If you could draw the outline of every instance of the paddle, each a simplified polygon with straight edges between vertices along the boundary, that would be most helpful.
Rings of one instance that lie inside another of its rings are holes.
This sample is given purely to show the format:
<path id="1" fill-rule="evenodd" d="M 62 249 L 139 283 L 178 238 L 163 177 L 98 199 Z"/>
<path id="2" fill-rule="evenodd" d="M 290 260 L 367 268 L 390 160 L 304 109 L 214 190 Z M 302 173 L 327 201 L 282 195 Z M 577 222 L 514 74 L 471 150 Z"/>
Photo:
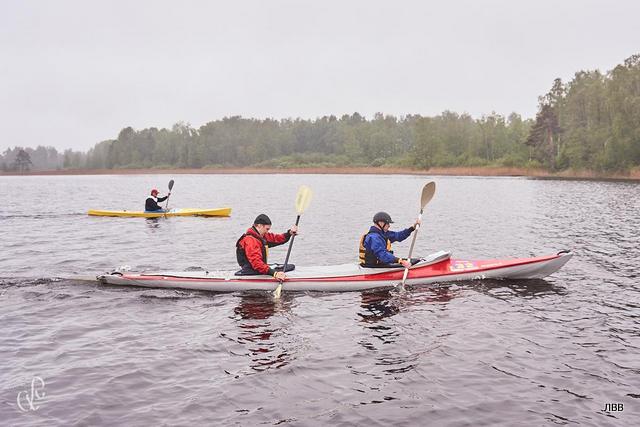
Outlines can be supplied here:
<path id="1" fill-rule="evenodd" d="M 299 188 L 297 195 L 295 203 L 297 214 L 295 225 L 298 226 L 301 215 L 306 209 L 311 201 L 312 193 L 310 188 L 304 185 Z M 292 235 L 290 240 L 288 249 L 282 271 L 286 273 L 286 269 L 290 255 L 295 235 Z M 281 291 L 283 286 L 283 282 L 284 281 L 280 280 L 277 287 L 273 293 L 275 299 L 280 298 Z"/>
<path id="2" fill-rule="evenodd" d="M 435 182 L 431 181 L 424 186 L 422 190 L 421 199 L 421 207 L 418 219 L 421 220 L 423 213 L 425 207 L 433 197 L 436 189 Z M 411 258 L 413 251 L 418 232 L 420 227 L 420 223 L 415 226 L 415 231 L 413 237 L 408 257 L 409 262 L 411 262 Z M 403 289 L 408 275 L 409 267 L 405 267 L 401 284 L 401 288 Z"/>
<path id="3" fill-rule="evenodd" d="M 174 185 L 174 181 L 175 180 L 171 179 L 168 184 L 169 193 L 172 189 Z M 170 195 L 167 196 L 165 211 L 168 211 L 168 204 Z"/>

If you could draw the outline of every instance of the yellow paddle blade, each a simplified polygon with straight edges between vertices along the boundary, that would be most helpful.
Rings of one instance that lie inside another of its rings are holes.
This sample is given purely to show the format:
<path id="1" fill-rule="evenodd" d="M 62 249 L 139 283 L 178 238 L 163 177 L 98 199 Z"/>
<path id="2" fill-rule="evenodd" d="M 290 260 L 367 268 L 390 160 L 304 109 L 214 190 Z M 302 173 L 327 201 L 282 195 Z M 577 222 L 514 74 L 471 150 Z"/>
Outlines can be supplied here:
<path id="1" fill-rule="evenodd" d="M 303 185 L 299 189 L 296 198 L 295 204 L 298 215 L 302 214 L 306 209 L 309 205 L 312 197 L 312 190 L 308 187 Z"/>
<path id="2" fill-rule="evenodd" d="M 421 210 L 422 208 L 423 210 L 426 205 L 433 197 L 435 193 L 436 187 L 435 182 L 431 181 L 424 186 L 423 189 L 421 197 Z"/>
<path id="3" fill-rule="evenodd" d="M 276 299 L 280 298 L 282 287 L 282 282 L 280 282 L 277 286 L 273 293 L 274 298 Z"/>

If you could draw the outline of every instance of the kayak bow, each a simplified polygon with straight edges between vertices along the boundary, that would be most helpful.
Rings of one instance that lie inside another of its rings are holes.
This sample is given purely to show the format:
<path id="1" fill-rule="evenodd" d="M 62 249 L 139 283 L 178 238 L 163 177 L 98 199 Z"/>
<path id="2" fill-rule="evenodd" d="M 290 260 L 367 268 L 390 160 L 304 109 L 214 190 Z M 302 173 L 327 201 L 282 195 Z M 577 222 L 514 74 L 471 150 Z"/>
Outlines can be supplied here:
<path id="1" fill-rule="evenodd" d="M 559 270 L 574 255 L 568 251 L 562 251 L 555 255 L 532 258 L 497 260 L 482 260 L 474 261 L 450 258 L 450 252 L 440 251 L 425 258 L 409 269 L 406 284 L 414 286 L 442 282 L 488 279 L 537 279 L 545 277 Z M 274 290 L 279 282 L 267 275 L 245 276 L 235 276 L 233 271 L 182 271 L 178 272 L 135 273 L 114 272 L 96 277 L 100 282 L 106 284 L 164 288 L 174 288 L 226 292 L 249 290 Z M 286 289 L 300 291 L 357 291 L 385 287 L 393 287 L 403 279 L 404 267 L 392 268 L 365 268 L 355 264 L 344 264 L 331 266 L 299 267 L 287 274 Z"/>

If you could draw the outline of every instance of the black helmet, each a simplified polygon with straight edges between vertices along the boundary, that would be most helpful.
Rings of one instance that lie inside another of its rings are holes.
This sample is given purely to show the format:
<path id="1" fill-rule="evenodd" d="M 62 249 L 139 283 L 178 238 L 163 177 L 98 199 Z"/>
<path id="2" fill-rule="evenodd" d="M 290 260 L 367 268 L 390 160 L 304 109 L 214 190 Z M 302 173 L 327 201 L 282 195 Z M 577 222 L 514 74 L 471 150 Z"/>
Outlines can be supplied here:
<path id="1" fill-rule="evenodd" d="M 270 225 L 272 224 L 270 218 L 265 214 L 261 214 L 257 216 L 254 221 L 254 225 L 257 224 Z"/>
<path id="2" fill-rule="evenodd" d="M 379 222 L 387 223 L 391 224 L 393 222 L 389 214 L 385 212 L 379 212 L 375 214 L 373 218 L 373 222 L 376 224 Z"/>

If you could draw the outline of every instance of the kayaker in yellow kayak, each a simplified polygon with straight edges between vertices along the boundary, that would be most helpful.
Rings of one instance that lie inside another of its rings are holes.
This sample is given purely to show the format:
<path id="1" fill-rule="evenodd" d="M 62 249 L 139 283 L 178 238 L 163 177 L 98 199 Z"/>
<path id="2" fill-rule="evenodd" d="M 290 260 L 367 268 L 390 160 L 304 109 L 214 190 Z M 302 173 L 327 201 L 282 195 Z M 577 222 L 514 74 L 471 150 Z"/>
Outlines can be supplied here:
<path id="1" fill-rule="evenodd" d="M 270 275 L 279 280 L 285 280 L 286 276 L 284 272 L 272 267 L 267 264 L 268 248 L 277 246 L 288 242 L 290 238 L 298 233 L 298 227 L 294 224 L 287 232 L 280 234 L 270 233 L 272 223 L 269 217 L 265 214 L 261 214 L 256 217 L 253 224 L 238 240 L 236 244 L 236 251 L 237 261 L 242 269 L 234 274 L 239 275 Z M 291 264 L 287 264 L 287 272 L 296 268 Z"/>
<path id="2" fill-rule="evenodd" d="M 392 267 L 400 265 L 407 268 L 420 260 L 412 260 L 396 257 L 391 249 L 391 242 L 402 241 L 409 237 L 417 225 L 421 223 L 418 218 L 411 227 L 397 232 L 390 231 L 390 224 L 393 222 L 389 214 L 385 212 L 377 212 L 373 218 L 373 224 L 367 233 L 360 238 L 359 257 L 360 265 L 364 267 Z"/>
<path id="3" fill-rule="evenodd" d="M 164 201 L 171 195 L 171 192 L 168 193 L 167 196 L 162 197 L 158 197 L 159 191 L 156 189 L 151 189 L 151 196 L 146 199 L 145 206 L 145 211 L 150 212 L 158 211 L 162 211 L 164 209 L 157 204 Z"/>

